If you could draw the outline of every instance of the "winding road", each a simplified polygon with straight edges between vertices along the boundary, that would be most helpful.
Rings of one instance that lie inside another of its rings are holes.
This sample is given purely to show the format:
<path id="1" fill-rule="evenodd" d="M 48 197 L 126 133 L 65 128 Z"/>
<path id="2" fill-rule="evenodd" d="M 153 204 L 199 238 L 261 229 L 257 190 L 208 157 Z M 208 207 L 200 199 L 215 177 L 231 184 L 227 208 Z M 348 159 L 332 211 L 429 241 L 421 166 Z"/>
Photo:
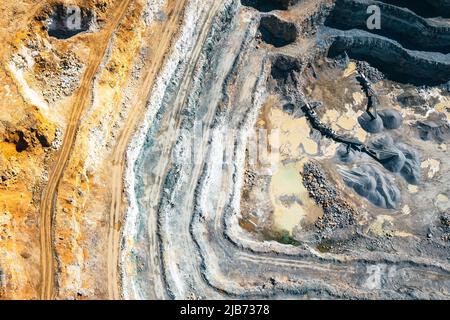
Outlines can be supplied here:
<path id="1" fill-rule="evenodd" d="M 86 107 L 91 101 L 93 80 L 103 59 L 114 32 L 120 23 L 127 10 L 131 0 L 120 0 L 111 15 L 112 17 L 101 31 L 92 37 L 96 38 L 92 47 L 90 55 L 91 59 L 88 61 L 86 70 L 80 82 L 80 86 L 76 93 L 71 113 L 66 130 L 63 142 L 56 156 L 56 159 L 49 174 L 48 183 L 42 194 L 40 209 L 40 230 L 41 272 L 41 283 L 40 298 L 46 300 L 55 298 L 55 276 L 53 239 L 52 235 L 53 229 L 52 225 L 58 189 L 66 165 L 69 159 L 79 126 L 81 117 Z"/>
<path id="2" fill-rule="evenodd" d="M 151 59 L 147 69 L 142 76 L 143 80 L 132 104 L 130 114 L 118 139 L 117 145 L 114 149 L 112 163 L 112 178 L 111 182 L 112 192 L 112 196 L 109 219 L 108 245 L 107 250 L 108 294 L 110 299 L 117 299 L 121 298 L 120 287 L 120 280 L 118 276 L 118 268 L 120 249 L 121 222 L 125 208 L 123 195 L 123 178 L 125 166 L 125 156 L 130 140 L 142 118 L 142 114 L 145 108 L 151 90 L 154 84 L 157 74 L 162 67 L 179 29 L 185 7 L 187 0 L 169 0 L 167 4 L 167 22 L 162 23 L 158 23 L 152 33 L 160 35 L 157 41 L 152 42 L 151 46 L 152 50 Z"/>

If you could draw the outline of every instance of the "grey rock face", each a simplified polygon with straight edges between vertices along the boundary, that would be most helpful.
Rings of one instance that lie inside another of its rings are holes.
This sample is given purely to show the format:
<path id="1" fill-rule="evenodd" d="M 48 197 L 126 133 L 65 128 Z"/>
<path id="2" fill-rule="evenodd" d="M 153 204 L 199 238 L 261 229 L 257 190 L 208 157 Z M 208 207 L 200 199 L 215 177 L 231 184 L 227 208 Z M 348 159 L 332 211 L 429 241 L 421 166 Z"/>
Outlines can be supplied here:
<path id="1" fill-rule="evenodd" d="M 383 0 L 382 2 L 390 4 L 409 9 L 415 13 L 424 17 L 446 17 L 446 18 L 450 17 L 450 0 L 423 0 L 419 1 L 405 0 Z"/>
<path id="2" fill-rule="evenodd" d="M 382 28 L 369 31 L 392 39 L 398 42 L 405 48 L 413 50 L 426 51 L 432 51 L 446 53 L 450 53 L 450 28 L 444 22 L 438 21 L 430 21 L 421 17 L 406 9 L 385 4 L 378 1 L 366 0 L 337 0 L 333 11 L 325 23 L 330 27 L 337 28 L 344 30 L 357 29 L 367 30 L 367 8 L 371 5 L 377 5 L 380 9 Z"/>
<path id="3" fill-rule="evenodd" d="M 400 172 L 403 178 L 410 184 L 416 185 L 420 182 L 421 178 L 420 161 L 420 157 L 418 152 L 412 149 L 408 146 L 404 144 L 397 144 L 398 149 L 404 154 L 406 159 L 403 167 Z"/>
<path id="4" fill-rule="evenodd" d="M 328 56 L 333 58 L 347 52 L 348 56 L 353 59 L 366 61 L 385 74 L 388 79 L 398 82 L 416 85 L 426 85 L 430 86 L 439 85 L 447 83 L 450 78 L 450 59 L 445 55 L 434 52 L 423 52 L 408 50 L 404 48 L 398 43 L 387 38 L 376 35 L 365 31 L 359 30 L 341 31 L 333 29 L 328 29 L 327 33 L 336 35 L 328 51 Z"/>

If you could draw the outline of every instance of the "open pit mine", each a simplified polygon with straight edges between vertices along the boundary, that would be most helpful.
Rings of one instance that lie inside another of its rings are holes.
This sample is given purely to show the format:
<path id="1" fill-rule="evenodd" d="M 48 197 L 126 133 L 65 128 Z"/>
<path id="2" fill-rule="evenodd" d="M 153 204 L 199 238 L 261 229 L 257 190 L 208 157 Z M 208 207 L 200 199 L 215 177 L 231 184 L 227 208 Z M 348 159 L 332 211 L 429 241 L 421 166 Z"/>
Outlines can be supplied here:
<path id="1" fill-rule="evenodd" d="M 450 299 L 450 0 L 1 0 L 0 13 L 0 299 L 426 299 Z"/>

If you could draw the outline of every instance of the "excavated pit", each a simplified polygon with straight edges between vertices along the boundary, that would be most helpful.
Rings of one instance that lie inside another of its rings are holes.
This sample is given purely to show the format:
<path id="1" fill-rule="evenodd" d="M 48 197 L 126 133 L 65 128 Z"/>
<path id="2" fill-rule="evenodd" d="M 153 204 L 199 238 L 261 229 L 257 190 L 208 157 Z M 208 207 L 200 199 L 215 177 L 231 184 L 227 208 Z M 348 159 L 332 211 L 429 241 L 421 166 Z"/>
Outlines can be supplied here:
<path id="1" fill-rule="evenodd" d="M 392 78 L 417 79 L 418 84 L 449 81 L 448 57 L 434 52 L 411 52 L 389 39 L 369 32 L 343 31 L 322 26 L 332 0 L 304 0 L 289 11 L 275 12 L 283 19 L 240 6 L 239 1 L 200 1 L 158 6 L 154 0 L 128 6 L 118 0 L 107 16 L 122 16 L 98 39 L 81 33 L 93 31 L 87 10 L 81 25 L 75 32 L 66 26 L 67 12 L 48 9 L 40 22 L 48 21 L 53 49 L 83 50 L 80 55 L 71 59 L 66 52 L 35 61 L 50 89 L 57 90 L 67 74 L 77 81 L 83 65 L 102 65 L 79 85 L 91 88 L 40 110 L 59 127 L 55 133 L 50 124 L 5 126 L 9 141 L 2 141 L 1 163 L 6 163 L 0 182 L 13 187 L 5 194 L 0 226 L 3 237 L 5 221 L 15 236 L 3 246 L 0 274 L 0 298 L 6 288 L 27 284 L 6 297 L 20 296 L 20 289 L 32 298 L 40 297 L 39 272 L 30 267 L 42 261 L 43 291 L 53 284 L 56 299 L 231 299 L 331 299 L 371 299 L 448 298 L 450 285 L 449 244 L 440 240 L 441 235 L 450 235 L 450 213 L 439 211 L 448 193 L 450 165 L 447 155 L 448 146 L 435 144 L 448 130 L 448 120 L 431 119 L 426 111 L 437 111 L 447 118 L 448 94 L 441 88 L 418 88 L 384 80 L 381 70 Z M 55 209 L 44 214 L 57 217 L 40 226 L 51 232 L 45 246 L 53 253 L 40 260 L 39 243 L 29 241 L 38 230 L 35 222 L 41 202 L 45 208 L 53 200 Z M 379 134 L 372 135 L 362 129 L 356 118 L 373 104 L 378 107 Z M 50 188 L 42 186 L 64 147 L 73 147 L 65 170 Z M 298 1 L 240 0 L 260 10 L 285 10 Z M 78 121 L 69 121 L 67 110 L 86 100 L 89 113 Z M 325 60 L 330 44 L 335 51 L 366 59 Z M 71 73 L 58 72 L 47 76 L 51 60 Z M 65 131 L 78 134 L 75 142 L 60 139 Z M 115 167 L 112 163 L 115 154 L 121 154 L 126 161 Z M 12 95 L 27 88 L 10 82 Z M 397 97 L 407 104 L 410 99 L 424 107 L 397 104 Z M 87 56 L 97 44 L 106 51 Z M 358 74 L 367 76 L 365 89 L 357 79 Z M 380 63 L 380 73 L 363 61 Z M 41 154 L 47 161 L 24 162 Z M 109 1 L 82 2 L 107 7 Z M 41 175 L 37 181 L 26 178 L 35 172 Z M 52 146 L 48 156 L 38 148 Z M 32 226 L 22 237 L 21 225 Z M 400 97 L 406 87 L 414 95 Z M 119 228 L 108 228 L 120 217 Z M 54 190 L 60 191 L 56 200 L 51 197 Z M 99 13 L 96 23 L 104 21 L 104 16 Z M 76 36 L 67 42 L 55 40 Z M 29 295 L 30 285 L 38 291 Z M 107 175 L 114 168 L 114 179 Z M 4 96 L 13 107 L 14 100 Z M 9 165 L 9 155 L 16 155 Z"/>
<path id="2" fill-rule="evenodd" d="M 27 150 L 29 146 L 29 143 L 25 140 L 24 133 L 20 131 L 17 132 L 18 138 L 18 140 L 16 144 L 16 149 L 19 153 Z"/>
<path id="3" fill-rule="evenodd" d="M 58 4 L 53 9 L 47 20 L 47 28 L 49 36 L 59 39 L 68 39 L 80 33 L 88 31 L 94 23 L 94 16 L 91 11 L 85 8 L 72 7 L 68 7 Z"/>
<path id="4" fill-rule="evenodd" d="M 271 78 L 274 82 L 275 90 L 279 91 L 287 95 L 291 87 L 295 86 L 294 73 L 301 71 L 301 65 L 299 60 L 293 57 L 285 55 L 277 55 L 272 58 Z M 291 104 L 286 106 L 287 109 L 291 108 L 293 113 L 295 109 L 295 106 Z"/>
<path id="5" fill-rule="evenodd" d="M 291 44 L 295 42 L 298 36 L 298 31 L 294 23 L 288 22 L 281 19 L 274 15 L 266 15 L 261 18 L 259 29 L 263 41 L 274 46 L 274 47 L 279 48 Z"/>
<path id="6" fill-rule="evenodd" d="M 242 5 L 252 7 L 262 12 L 268 12 L 276 10 L 287 10 L 292 6 L 298 3 L 300 1 L 298 0 L 241 0 Z"/>
<path id="7" fill-rule="evenodd" d="M 360 29 L 392 39 L 397 41 L 405 48 L 413 50 L 438 52 L 445 53 L 450 53 L 450 28 L 448 23 L 435 21 L 431 22 L 407 10 L 373 1 L 363 0 L 338 0 L 334 8 L 329 16 L 325 21 L 325 25 L 334 28 L 343 30 Z M 381 20 L 381 29 L 368 30 L 367 25 L 367 20 L 368 16 L 367 11 L 368 6 L 374 4 L 380 6 Z"/>

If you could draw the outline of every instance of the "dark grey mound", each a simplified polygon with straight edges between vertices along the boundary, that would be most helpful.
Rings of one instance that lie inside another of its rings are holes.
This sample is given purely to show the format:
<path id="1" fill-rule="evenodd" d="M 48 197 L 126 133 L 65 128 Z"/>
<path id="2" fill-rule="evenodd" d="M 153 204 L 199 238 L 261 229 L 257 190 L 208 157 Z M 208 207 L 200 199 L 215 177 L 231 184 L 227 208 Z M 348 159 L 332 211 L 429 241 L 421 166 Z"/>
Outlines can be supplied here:
<path id="1" fill-rule="evenodd" d="M 401 114 L 397 111 L 392 109 L 385 109 L 378 112 L 378 114 L 383 122 L 384 128 L 389 129 L 396 129 L 400 127 L 402 123 L 402 118 Z"/>
<path id="2" fill-rule="evenodd" d="M 299 106 L 293 103 L 289 102 L 287 103 L 285 103 L 282 108 L 284 112 L 285 112 L 291 115 L 296 118 L 300 118 L 304 116 L 304 113 Z"/>
<path id="3" fill-rule="evenodd" d="M 284 104 L 282 108 L 284 112 L 288 113 L 288 114 L 292 115 L 296 109 L 296 106 L 292 103 L 288 103 Z"/>
<path id="4" fill-rule="evenodd" d="M 281 19 L 274 15 L 266 15 L 261 18 L 259 30 L 261 34 L 263 41 L 276 47 L 282 47 L 290 44 L 296 41 L 298 35 L 298 31 L 294 23 L 288 22 Z"/>
<path id="5" fill-rule="evenodd" d="M 345 170 L 341 172 L 343 179 L 347 186 L 354 189 L 360 196 L 366 199 L 376 206 L 387 209 L 395 209 L 400 202 L 401 198 L 400 190 L 397 187 L 392 179 L 387 176 L 379 169 L 372 165 L 365 164 L 352 170 Z"/>
<path id="6" fill-rule="evenodd" d="M 397 173 L 401 171 L 406 162 L 406 158 L 404 154 L 399 150 L 392 148 L 391 150 L 381 151 L 379 152 L 379 156 L 380 162 L 386 169 L 392 172 Z"/>
<path id="7" fill-rule="evenodd" d="M 387 135 L 378 138 L 371 142 L 370 145 L 374 150 L 377 150 L 379 159 L 381 164 L 387 169 L 392 172 L 400 172 L 405 163 L 406 158 L 394 145 L 394 141 L 391 136 Z"/>
<path id="8" fill-rule="evenodd" d="M 301 65 L 298 59 L 290 56 L 284 55 L 276 55 L 273 59 L 271 71 L 271 75 L 274 79 L 279 80 L 284 80 L 292 76 L 293 72 L 299 72 L 301 69 Z"/>
<path id="9" fill-rule="evenodd" d="M 290 6 L 294 5 L 300 1 L 298 0 L 241 0 L 242 5 L 252 7 L 262 12 L 267 12 L 275 10 L 288 10 Z"/>
<path id="10" fill-rule="evenodd" d="M 395 173 L 399 173 L 409 184 L 419 184 L 421 175 L 420 166 L 420 157 L 417 151 L 402 143 L 395 143 L 391 137 L 387 135 L 384 136 L 380 137 L 370 143 L 371 148 L 377 151 L 380 159 L 380 163 L 388 170 Z"/>
<path id="11" fill-rule="evenodd" d="M 374 120 L 366 111 L 365 113 L 358 117 L 358 122 L 364 130 L 370 133 L 377 133 L 382 132 L 384 128 L 382 119 L 380 117 L 376 117 Z"/>
<path id="12" fill-rule="evenodd" d="M 370 133 L 379 133 L 386 129 L 390 130 L 399 128 L 401 125 L 403 120 L 401 115 L 398 111 L 391 109 L 385 109 L 378 112 L 378 116 L 374 119 L 366 112 L 361 115 L 358 119 L 359 123 L 364 130 Z"/>
<path id="13" fill-rule="evenodd" d="M 399 150 L 403 153 L 406 159 L 405 163 L 403 167 L 400 172 L 401 176 L 410 184 L 415 185 L 419 184 L 421 179 L 420 160 L 419 153 L 415 150 L 412 149 L 408 146 L 400 142 L 397 146 Z"/>
<path id="14" fill-rule="evenodd" d="M 407 158 L 404 155 L 394 144 L 392 137 L 386 135 L 381 137 L 380 137 L 370 143 L 370 146 L 374 149 L 378 151 L 378 156 L 382 165 L 388 170 L 395 173 L 400 172 L 404 165 Z"/>
<path id="15" fill-rule="evenodd" d="M 352 163 L 358 155 L 356 151 L 352 149 L 348 149 L 345 145 L 341 144 L 338 148 L 336 152 L 336 157 L 340 162 L 347 163 Z"/>
<path id="16" fill-rule="evenodd" d="M 449 141 L 450 137 L 450 127 L 447 120 L 441 119 L 436 120 L 431 120 L 417 121 L 414 126 L 418 132 L 421 139 L 425 141 L 435 141 L 441 143 Z"/>

